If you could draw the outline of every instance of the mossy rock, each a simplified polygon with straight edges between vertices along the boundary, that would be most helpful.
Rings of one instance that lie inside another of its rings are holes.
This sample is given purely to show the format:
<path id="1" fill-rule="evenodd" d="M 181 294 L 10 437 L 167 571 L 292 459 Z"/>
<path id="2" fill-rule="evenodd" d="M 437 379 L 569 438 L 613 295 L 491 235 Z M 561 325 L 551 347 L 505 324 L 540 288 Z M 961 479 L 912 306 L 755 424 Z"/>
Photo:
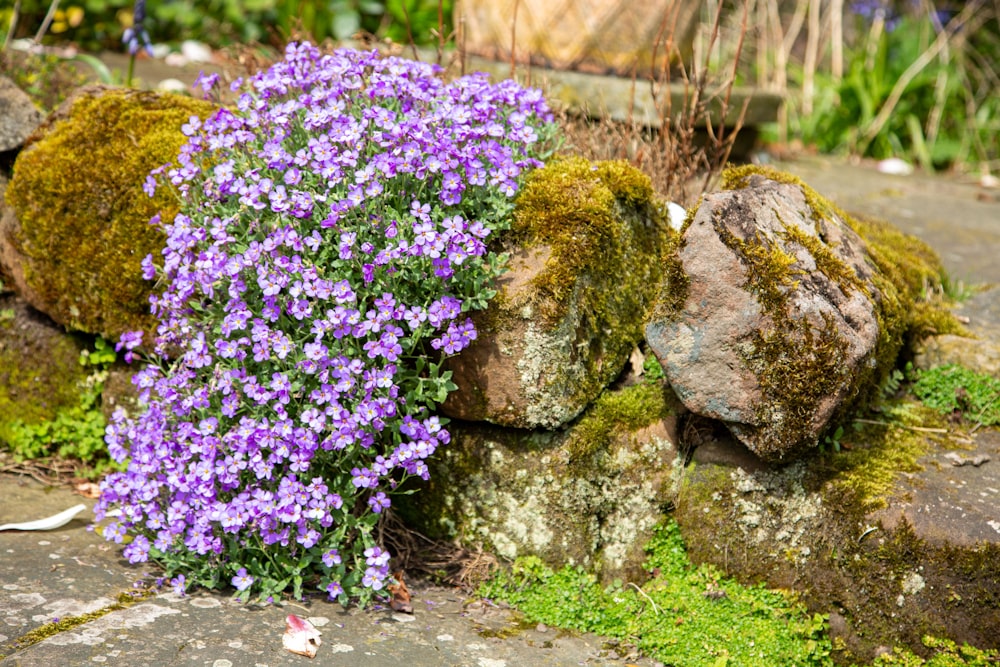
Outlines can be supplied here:
<path id="1" fill-rule="evenodd" d="M 413 496 L 400 496 L 395 502 L 407 523 L 433 537 L 452 540 L 469 547 L 479 546 L 506 559 L 533 554 L 556 568 L 567 563 L 594 569 L 605 580 L 640 576 L 644 545 L 662 516 L 662 507 L 673 494 L 675 472 L 678 467 L 675 411 L 680 407 L 669 388 L 661 384 L 644 384 L 606 393 L 567 431 L 527 430 L 454 422 L 450 426 L 453 441 L 429 460 L 430 478 Z"/>
<path id="2" fill-rule="evenodd" d="M 517 200 L 512 230 L 503 238 L 501 250 L 511 255 L 508 272 L 497 282 L 498 293 L 485 311 L 475 316 L 479 338 L 448 366 L 458 387 L 441 409 L 445 414 L 460 419 L 523 428 L 557 428 L 571 421 L 620 374 L 642 334 L 642 328 L 656 295 L 663 268 L 658 259 L 666 245 L 677 239 L 668 226 L 664 205 L 655 198 L 649 178 L 624 162 L 590 162 L 581 158 L 563 158 L 531 173 Z"/>
<path id="3" fill-rule="evenodd" d="M 98 86 L 80 89 L 31 136 L 16 161 L 5 199 L 16 217 L 5 221 L 0 244 L 8 246 L 2 256 L 8 273 L 13 275 L 18 292 L 37 308 L 67 328 L 99 334 L 112 341 L 128 330 L 151 330 L 156 327 L 147 303 L 152 285 L 142 278 L 141 262 L 148 253 L 159 254 L 165 242 L 163 233 L 148 222 L 157 213 L 170 220 L 178 208 L 175 196 L 162 187 L 152 199 L 144 193 L 142 186 L 150 170 L 175 160 L 186 139 L 179 128 L 193 115 L 205 118 L 217 109 L 215 105 L 188 97 Z"/>
<path id="4" fill-rule="evenodd" d="M 814 453 L 788 465 L 765 464 L 721 430 L 718 438 L 694 451 L 692 463 L 685 471 L 673 515 L 680 525 L 692 561 L 713 564 L 748 585 L 761 584 L 792 590 L 813 612 L 829 615 L 837 664 L 866 664 L 882 646 L 905 646 L 922 656 L 928 653 L 921 639 L 926 635 L 944 637 L 984 649 L 1000 649 L 1000 534 L 988 524 L 997 502 L 996 484 L 977 484 L 974 475 L 995 475 L 995 471 L 947 465 L 947 455 L 965 444 L 919 428 L 939 426 L 931 412 L 916 404 L 901 402 L 887 406 L 883 418 L 888 425 L 866 424 L 863 430 L 843 437 L 845 448 L 839 455 Z M 1000 432 L 981 433 L 975 446 L 986 452 L 1000 443 Z"/>
<path id="5" fill-rule="evenodd" d="M 723 174 L 722 191 L 703 197 L 684 232 L 679 249 L 666 268 L 687 276 L 667 287 L 645 336 L 682 401 L 694 413 L 721 421 L 758 456 L 771 461 L 788 461 L 816 446 L 823 432 L 871 399 L 895 365 L 903 345 L 931 327 L 960 327 L 947 310 L 920 299 L 927 287 L 941 286 L 945 274 L 936 255 L 927 245 L 884 222 L 851 218 L 791 175 L 753 166 L 729 169 Z"/>
<path id="6" fill-rule="evenodd" d="M 81 352 L 85 349 L 84 341 L 64 332 L 45 316 L 31 308 L 27 303 L 11 294 L 0 295 L 0 441 L 4 441 L 4 430 L 15 419 L 23 423 L 33 424 L 52 419 L 62 410 L 79 405 L 82 393 L 82 385 L 88 373 L 79 362 Z"/>

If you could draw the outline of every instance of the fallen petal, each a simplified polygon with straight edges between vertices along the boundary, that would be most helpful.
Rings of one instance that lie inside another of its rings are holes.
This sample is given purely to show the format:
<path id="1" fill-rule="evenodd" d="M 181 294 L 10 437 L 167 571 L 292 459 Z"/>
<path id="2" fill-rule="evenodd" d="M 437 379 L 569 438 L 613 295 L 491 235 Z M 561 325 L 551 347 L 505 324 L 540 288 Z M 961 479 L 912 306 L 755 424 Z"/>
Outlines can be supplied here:
<path id="1" fill-rule="evenodd" d="M 75 485 L 75 492 L 89 499 L 95 499 L 99 498 L 101 494 L 99 485 L 92 482 L 86 482 Z"/>
<path id="2" fill-rule="evenodd" d="M 315 657 L 317 649 L 321 643 L 320 633 L 309 621 L 291 614 L 286 617 L 286 630 L 282 637 L 283 647 L 290 652 L 311 658 Z"/>

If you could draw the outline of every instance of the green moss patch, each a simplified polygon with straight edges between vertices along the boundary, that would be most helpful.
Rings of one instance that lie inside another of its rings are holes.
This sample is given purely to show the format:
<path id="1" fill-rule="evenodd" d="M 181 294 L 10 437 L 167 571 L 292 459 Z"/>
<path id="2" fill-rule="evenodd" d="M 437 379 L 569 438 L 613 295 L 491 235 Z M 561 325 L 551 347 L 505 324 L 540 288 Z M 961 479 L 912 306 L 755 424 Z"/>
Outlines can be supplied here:
<path id="1" fill-rule="evenodd" d="M 157 592 L 150 588 L 142 590 L 134 590 L 121 593 L 117 596 L 116 602 L 93 612 L 63 618 L 43 625 L 14 639 L 0 647 L 5 653 L 9 650 L 20 651 L 40 642 L 64 632 L 68 632 L 100 618 L 110 613 L 131 607 L 154 596 Z M 0 653 L 0 658 L 6 657 Z"/>
<path id="2" fill-rule="evenodd" d="M 100 334 L 113 341 L 125 330 L 151 330 L 155 325 L 148 308 L 149 283 L 142 279 L 141 262 L 146 255 L 160 253 L 165 240 L 162 233 L 148 223 L 157 212 L 170 221 L 178 210 L 175 196 L 163 189 L 150 199 L 141 188 L 150 170 L 175 160 L 185 138 L 179 128 L 193 115 L 205 118 L 218 107 L 188 97 L 112 89 L 78 97 L 64 117 L 36 136 L 17 159 L 6 197 L 21 222 L 17 245 L 26 258 L 24 265 L 26 282 L 51 308 L 49 314 L 66 327 Z"/>
<path id="3" fill-rule="evenodd" d="M 919 459 L 930 451 L 934 444 L 928 437 L 927 431 L 913 430 L 931 428 L 940 425 L 940 420 L 929 410 L 911 401 L 897 400 L 882 405 L 879 414 L 881 419 L 857 424 L 860 428 L 852 435 L 845 437 L 852 445 L 829 459 L 837 474 L 830 483 L 838 498 L 851 505 L 853 511 L 870 512 L 884 507 L 900 475 L 921 470 Z"/>
<path id="4" fill-rule="evenodd" d="M 600 450 L 606 450 L 624 433 L 634 432 L 659 420 L 676 413 L 678 401 L 669 388 L 663 383 L 643 383 L 617 391 L 607 391 L 601 395 L 572 429 L 566 445 L 573 459 L 579 459 Z"/>

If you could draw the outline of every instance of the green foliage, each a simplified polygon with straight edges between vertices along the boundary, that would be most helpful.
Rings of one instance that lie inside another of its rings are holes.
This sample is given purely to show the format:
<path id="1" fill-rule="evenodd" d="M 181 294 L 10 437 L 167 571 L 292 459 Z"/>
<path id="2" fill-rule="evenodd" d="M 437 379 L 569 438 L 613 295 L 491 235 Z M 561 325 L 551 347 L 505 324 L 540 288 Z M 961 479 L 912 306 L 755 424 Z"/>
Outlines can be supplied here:
<path id="1" fill-rule="evenodd" d="M 888 26 L 877 21 L 870 26 L 859 20 L 857 27 L 862 38 L 846 45 L 844 76 L 838 80 L 828 72 L 816 73 L 812 113 L 806 114 L 792 103 L 789 133 L 825 152 L 846 152 L 880 159 L 894 156 L 908 159 L 930 170 L 968 161 L 986 162 L 1000 157 L 997 128 L 1000 123 L 1000 96 L 995 95 L 995 83 L 976 41 L 991 40 L 990 48 L 997 49 L 991 29 L 976 21 L 961 27 L 949 25 L 943 29 L 953 31 L 947 47 L 936 53 L 934 45 L 941 31 L 940 16 L 930 10 L 921 9 L 900 17 L 898 23 Z M 790 70 L 791 87 L 802 89 L 803 70 Z M 896 90 L 901 81 L 906 88 Z"/>
<path id="2" fill-rule="evenodd" d="M 82 350 L 79 360 L 80 365 L 89 370 L 90 374 L 85 381 L 78 404 L 58 411 L 53 419 L 37 422 L 13 421 L 4 430 L 6 443 L 17 460 L 29 460 L 55 455 L 79 460 L 91 467 L 87 475 L 97 478 L 109 470 L 122 468 L 110 460 L 104 438 L 106 422 L 100 408 L 102 392 L 108 369 L 117 359 L 113 347 L 99 336 L 95 341 L 93 350 Z"/>
<path id="3" fill-rule="evenodd" d="M 885 667 L 889 666 L 910 667 L 988 667 L 996 664 L 1000 658 L 1000 652 L 993 650 L 980 650 L 968 645 L 958 646 L 952 641 L 929 636 L 925 636 L 922 641 L 925 647 L 933 650 L 931 656 L 926 659 L 920 657 L 905 649 L 897 648 L 891 653 L 880 656 L 872 663 L 872 667 Z"/>
<path id="4" fill-rule="evenodd" d="M 913 393 L 926 405 L 941 413 L 961 412 L 965 418 L 988 426 L 1000 424 L 1000 380 L 955 364 L 948 364 L 920 372 L 912 388 Z"/>
<path id="5" fill-rule="evenodd" d="M 723 577 L 712 566 L 693 566 L 688 559 L 678 526 L 672 521 L 658 527 L 646 548 L 649 556 L 646 566 L 655 575 L 641 587 L 617 583 L 602 589 L 595 576 L 570 565 L 554 572 L 534 556 L 517 560 L 510 572 L 500 573 L 481 587 L 480 595 L 505 600 L 521 610 L 530 621 L 580 631 L 597 633 L 633 643 L 643 654 L 667 664 L 689 667 L 724 665 L 831 665 L 831 644 L 826 632 L 826 617 L 811 614 L 783 593 L 759 587 L 745 587 Z"/>
<path id="6" fill-rule="evenodd" d="M 644 358 L 643 367 L 643 381 L 650 383 L 654 383 L 666 377 L 663 369 L 657 358 L 651 354 Z"/>
<path id="7" fill-rule="evenodd" d="M 454 0 L 325 0 L 318 2 L 303 2 L 299 0 L 212 0 L 205 2 L 190 0 L 153 0 L 147 3 L 146 27 L 155 42 L 171 42 L 193 39 L 219 46 L 237 42 L 268 42 L 279 46 L 296 31 L 302 31 L 319 42 L 327 38 L 346 39 L 361 31 L 402 43 L 430 44 L 438 42 L 439 14 L 443 24 L 441 32 L 446 39 L 451 31 Z M 51 43 L 71 41 L 90 51 L 122 50 L 122 34 L 132 23 L 133 0 L 76 0 L 59 6 L 43 41 Z M 50 0 L 22 0 L 17 37 L 33 36 L 40 27 L 50 4 Z M 9 26 L 13 10 L 5 5 L 0 11 L 0 38 Z"/>

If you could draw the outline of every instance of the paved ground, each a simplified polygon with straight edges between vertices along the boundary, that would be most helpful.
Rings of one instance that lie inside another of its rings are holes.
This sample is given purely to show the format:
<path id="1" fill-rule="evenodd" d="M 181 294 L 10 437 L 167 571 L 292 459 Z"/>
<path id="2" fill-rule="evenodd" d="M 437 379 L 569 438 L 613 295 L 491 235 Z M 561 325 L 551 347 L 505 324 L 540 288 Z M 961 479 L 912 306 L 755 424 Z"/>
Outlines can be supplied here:
<path id="1" fill-rule="evenodd" d="M 614 645 L 594 636 L 575 636 L 542 627 L 522 627 L 514 613 L 463 595 L 461 591 L 436 587 L 413 587 L 414 614 L 408 615 L 385 610 L 345 611 L 339 605 L 318 601 L 264 607 L 234 603 L 227 595 L 200 593 L 182 598 L 172 593 L 157 594 L 130 607 L 110 613 L 26 647 L 17 647 L 17 640 L 28 632 L 56 620 L 109 609 L 122 595 L 137 591 L 134 582 L 156 576 L 151 568 L 130 566 L 113 547 L 87 528 L 93 515 L 87 510 L 61 529 L 48 532 L 0 531 L 0 666 L 71 667 L 87 665 L 253 667 L 296 665 L 386 667 L 407 664 L 411 667 L 463 666 L 488 667 L 654 664 L 649 661 L 619 656 Z M 45 517 L 86 501 L 67 489 L 48 488 L 28 478 L 0 474 L 0 524 Z M 309 619 L 322 631 L 322 643 L 314 661 L 283 650 L 284 617 L 290 612 Z"/>

